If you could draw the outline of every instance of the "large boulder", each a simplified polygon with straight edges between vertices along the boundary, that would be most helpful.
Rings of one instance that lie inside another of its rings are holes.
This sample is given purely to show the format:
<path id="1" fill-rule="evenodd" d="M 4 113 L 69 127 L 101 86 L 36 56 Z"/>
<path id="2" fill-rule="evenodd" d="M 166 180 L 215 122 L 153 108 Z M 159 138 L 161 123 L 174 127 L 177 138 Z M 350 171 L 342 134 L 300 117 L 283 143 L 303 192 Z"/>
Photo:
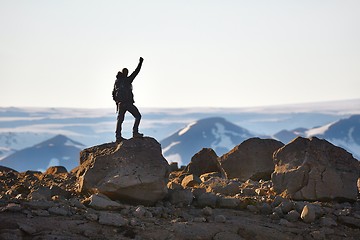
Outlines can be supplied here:
<path id="1" fill-rule="evenodd" d="M 203 148 L 202 150 L 197 153 L 192 157 L 190 162 L 184 170 L 183 172 L 186 173 L 193 174 L 199 177 L 204 173 L 217 172 L 221 173 L 222 171 L 220 164 L 218 160 L 218 157 L 213 149 L 209 148 Z"/>
<path id="2" fill-rule="evenodd" d="M 134 138 L 124 141 L 119 144 L 115 143 L 110 143 L 92 147 L 84 150 L 80 154 L 80 166 L 77 170 L 77 175 L 79 183 L 79 190 L 82 192 L 97 193 L 101 193 L 107 196 L 113 200 L 118 200 L 134 204 L 143 204 L 150 205 L 164 198 L 167 193 L 167 189 L 166 185 L 169 172 L 169 166 L 165 158 L 162 156 L 160 144 L 155 139 L 148 137 L 142 138 Z"/>
<path id="3" fill-rule="evenodd" d="M 359 176 L 359 163 L 352 155 L 343 149 L 335 146 L 325 140 L 322 140 L 315 137 L 309 139 L 298 137 L 274 153 L 275 170 L 272 176 L 273 186 L 275 191 L 296 200 L 308 200 L 312 201 L 319 200 L 332 200 L 336 199 L 343 200 L 356 200 L 358 192 L 357 185 L 357 180 Z"/>
<path id="4" fill-rule="evenodd" d="M 250 179 L 255 180 L 261 180 L 259 179 L 268 180 L 271 178 L 271 173 L 274 171 L 273 154 L 277 149 L 281 148 L 284 144 L 276 140 L 270 139 L 250 138 L 235 147 L 229 152 L 221 157 L 220 160 L 221 167 L 222 167 L 226 174 L 227 178 L 238 178 L 243 181 Z"/>

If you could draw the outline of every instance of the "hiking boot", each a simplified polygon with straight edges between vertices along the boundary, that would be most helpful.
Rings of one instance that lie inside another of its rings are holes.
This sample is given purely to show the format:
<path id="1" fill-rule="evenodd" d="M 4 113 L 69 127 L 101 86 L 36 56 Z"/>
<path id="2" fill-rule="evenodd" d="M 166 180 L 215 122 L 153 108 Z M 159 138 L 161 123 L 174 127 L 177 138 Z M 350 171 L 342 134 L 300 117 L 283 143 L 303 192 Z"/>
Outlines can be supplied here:
<path id="1" fill-rule="evenodd" d="M 138 132 L 134 132 L 133 134 L 133 138 L 141 138 L 145 135 L 143 134 Z"/>
<path id="2" fill-rule="evenodd" d="M 118 137 L 120 138 L 116 138 L 116 143 L 120 143 L 125 140 L 128 140 L 122 137 Z"/>

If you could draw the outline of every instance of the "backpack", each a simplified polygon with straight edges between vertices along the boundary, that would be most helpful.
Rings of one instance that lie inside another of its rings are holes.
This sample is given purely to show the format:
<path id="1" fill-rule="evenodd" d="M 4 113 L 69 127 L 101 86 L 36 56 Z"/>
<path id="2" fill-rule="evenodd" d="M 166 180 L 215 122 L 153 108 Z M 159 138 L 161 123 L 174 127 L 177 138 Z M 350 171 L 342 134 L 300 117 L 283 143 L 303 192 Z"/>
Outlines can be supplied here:
<path id="1" fill-rule="evenodd" d="M 128 93 L 128 92 L 125 85 L 125 81 L 122 80 L 124 79 L 117 79 L 115 82 L 114 87 L 112 93 L 113 100 L 117 103 L 124 101 L 126 101 Z"/>

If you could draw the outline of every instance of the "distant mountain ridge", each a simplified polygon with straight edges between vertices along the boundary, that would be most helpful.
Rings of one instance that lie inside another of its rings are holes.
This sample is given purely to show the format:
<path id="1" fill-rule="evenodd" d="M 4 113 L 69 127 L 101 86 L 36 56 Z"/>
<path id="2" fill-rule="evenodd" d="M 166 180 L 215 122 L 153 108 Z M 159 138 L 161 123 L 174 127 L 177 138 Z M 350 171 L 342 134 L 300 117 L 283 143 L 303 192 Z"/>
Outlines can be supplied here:
<path id="1" fill-rule="evenodd" d="M 79 153 L 85 146 L 78 142 L 72 140 L 63 135 L 57 135 L 57 136 L 28 148 L 23 149 L 16 152 L 5 158 L 0 161 L 0 165 L 12 168 L 18 171 L 24 171 L 28 170 L 43 171 L 49 168 L 47 167 L 60 165 L 65 167 L 70 170 L 78 165 L 79 161 Z"/>
<path id="2" fill-rule="evenodd" d="M 219 155 L 226 153 L 238 144 L 247 139 L 256 136 L 247 130 L 236 125 L 220 117 L 214 117 L 199 120 L 189 124 L 184 128 L 179 130 L 175 133 L 161 141 L 164 156 L 169 161 L 179 162 L 181 164 L 185 165 L 189 163 L 192 156 L 203 148 L 211 148 Z"/>

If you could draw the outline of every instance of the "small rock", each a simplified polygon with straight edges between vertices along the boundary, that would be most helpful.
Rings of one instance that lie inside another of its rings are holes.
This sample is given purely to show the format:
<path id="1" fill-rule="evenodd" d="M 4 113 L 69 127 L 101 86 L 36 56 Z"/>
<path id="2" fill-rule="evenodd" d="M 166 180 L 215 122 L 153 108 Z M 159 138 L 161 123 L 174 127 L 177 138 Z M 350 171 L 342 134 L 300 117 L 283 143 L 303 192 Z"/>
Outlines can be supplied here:
<path id="1" fill-rule="evenodd" d="M 37 230 L 33 227 L 29 225 L 22 223 L 18 223 L 19 229 L 30 235 L 34 235 L 32 234 L 36 233 Z"/>
<path id="2" fill-rule="evenodd" d="M 279 195 L 277 195 L 274 199 L 271 205 L 273 208 L 274 208 L 280 205 L 284 200 L 284 198 Z"/>
<path id="3" fill-rule="evenodd" d="M 49 167 L 44 174 L 53 175 L 61 173 L 66 173 L 68 172 L 66 168 L 62 166 L 51 166 L 53 167 Z"/>
<path id="4" fill-rule="evenodd" d="M 3 211 L 18 212 L 22 210 L 22 208 L 20 204 L 13 203 L 12 203 L 7 204 L 3 209 Z"/>
<path id="5" fill-rule="evenodd" d="M 289 221 L 290 222 L 294 222 L 298 221 L 299 217 L 300 219 L 300 214 L 295 210 L 291 210 L 286 216 L 285 214 L 285 219 Z"/>
<path id="6" fill-rule="evenodd" d="M 255 213 L 258 212 L 258 208 L 256 206 L 252 205 L 247 205 L 247 209 L 250 211 Z"/>
<path id="7" fill-rule="evenodd" d="M 32 210 L 32 214 L 37 215 L 35 216 L 45 217 L 50 216 L 50 214 L 47 210 L 39 209 L 35 209 L 37 210 Z"/>
<path id="8" fill-rule="evenodd" d="M 51 207 L 53 208 L 49 208 L 48 211 L 48 212 L 52 214 L 57 215 L 65 216 L 70 215 L 70 212 L 64 208 L 62 207 Z"/>
<path id="9" fill-rule="evenodd" d="M 305 222 L 307 223 L 311 223 L 315 221 L 316 216 L 315 211 L 313 207 L 310 206 L 312 205 L 305 205 L 301 213 L 301 219 Z"/>
<path id="10" fill-rule="evenodd" d="M 216 216 L 215 216 L 214 220 L 216 221 L 214 222 L 221 223 L 225 223 L 226 221 L 226 217 L 223 215 L 218 215 Z"/>
<path id="11" fill-rule="evenodd" d="M 355 217 L 345 216 L 339 216 L 338 219 L 338 221 L 342 224 L 352 228 L 360 228 L 360 219 L 354 218 Z"/>
<path id="12" fill-rule="evenodd" d="M 270 205 L 271 204 L 265 203 L 263 203 L 260 208 L 260 212 L 263 214 L 268 215 L 272 213 L 272 209 Z"/>
<path id="13" fill-rule="evenodd" d="M 199 185 L 201 182 L 200 178 L 197 176 L 193 174 L 191 174 L 184 177 L 184 178 L 181 183 L 181 184 L 183 187 L 184 188 L 189 187 L 193 187 Z"/>
<path id="14" fill-rule="evenodd" d="M 202 222 L 206 222 L 206 218 L 204 217 L 196 217 L 192 220 L 195 222 L 201 223 Z"/>
<path id="15" fill-rule="evenodd" d="M 221 208 L 229 208 L 233 209 L 237 207 L 239 205 L 240 201 L 240 200 L 236 198 L 226 197 L 220 197 L 218 200 L 218 206 Z"/>
<path id="16" fill-rule="evenodd" d="M 217 196 L 215 194 L 211 193 L 204 193 L 200 195 L 197 200 L 197 204 L 201 207 L 204 207 L 209 206 L 215 208 L 216 206 L 217 200 Z"/>
<path id="17" fill-rule="evenodd" d="M 167 187 L 168 189 L 177 190 L 183 189 L 182 185 L 176 182 L 172 181 L 173 182 L 168 182 Z"/>
<path id="18" fill-rule="evenodd" d="M 284 219 L 280 219 L 280 220 L 279 224 L 286 227 L 293 227 L 296 226 L 288 221 L 289 220 Z"/>
<path id="19" fill-rule="evenodd" d="M 47 187 L 39 187 L 39 188 L 33 191 L 29 194 L 29 198 L 33 200 L 47 200 L 51 199 L 51 189 Z"/>
<path id="20" fill-rule="evenodd" d="M 209 207 L 206 207 L 202 209 L 202 213 L 206 216 L 211 216 L 213 213 L 213 209 Z"/>
<path id="21" fill-rule="evenodd" d="M 280 206 L 284 214 L 288 214 L 287 213 L 294 209 L 294 206 L 293 202 L 289 201 L 291 200 L 284 199 L 279 206 Z"/>
<path id="22" fill-rule="evenodd" d="M 320 217 L 320 222 L 321 226 L 326 227 L 333 227 L 337 226 L 337 224 L 335 220 L 329 217 L 322 217 L 321 219 Z"/>
<path id="23" fill-rule="evenodd" d="M 316 240 L 320 239 L 318 240 L 322 239 L 326 239 L 326 237 L 324 233 L 324 232 L 318 230 L 310 232 L 310 236 L 314 239 Z"/>
<path id="24" fill-rule="evenodd" d="M 178 204 L 190 205 L 192 202 L 194 197 L 192 191 L 188 189 L 183 189 L 179 190 L 173 190 L 169 191 L 169 198 L 171 203 L 175 205 Z"/>
<path id="25" fill-rule="evenodd" d="M 118 227 L 124 226 L 128 224 L 128 220 L 124 218 L 119 214 L 106 212 L 100 212 L 99 219 L 99 223 L 103 225 L 108 225 Z"/>
<path id="26" fill-rule="evenodd" d="M 90 199 L 89 207 L 99 210 L 112 210 L 119 209 L 121 208 L 121 204 L 111 200 L 105 196 L 101 194 L 94 194 L 90 196 L 89 201 Z"/>
<path id="27" fill-rule="evenodd" d="M 32 209 L 42 209 L 44 210 L 55 206 L 55 203 L 51 201 L 43 200 L 39 200 L 41 201 L 33 201 L 25 202 L 24 205 Z"/>
<path id="28" fill-rule="evenodd" d="M 265 196 L 267 194 L 266 190 L 265 190 L 261 188 L 259 188 L 255 189 L 255 191 L 256 195 L 261 196 Z"/>
<path id="29" fill-rule="evenodd" d="M 144 217 L 144 216 L 146 212 L 146 210 L 144 206 L 141 206 L 137 207 L 133 213 L 134 216 L 140 218 Z"/>
<path id="30" fill-rule="evenodd" d="M 216 177 L 220 177 L 220 178 L 222 177 L 220 173 L 218 172 L 209 172 L 211 173 L 206 173 L 201 175 L 200 178 L 202 182 L 208 181 L 210 179 Z"/>
<path id="31" fill-rule="evenodd" d="M 86 219 L 90 220 L 91 221 L 97 221 L 98 219 L 98 215 L 94 213 L 85 213 L 84 215 Z"/>
<path id="32" fill-rule="evenodd" d="M 251 188 L 245 188 L 241 190 L 241 193 L 246 196 L 255 196 L 256 194 L 255 190 Z"/>

